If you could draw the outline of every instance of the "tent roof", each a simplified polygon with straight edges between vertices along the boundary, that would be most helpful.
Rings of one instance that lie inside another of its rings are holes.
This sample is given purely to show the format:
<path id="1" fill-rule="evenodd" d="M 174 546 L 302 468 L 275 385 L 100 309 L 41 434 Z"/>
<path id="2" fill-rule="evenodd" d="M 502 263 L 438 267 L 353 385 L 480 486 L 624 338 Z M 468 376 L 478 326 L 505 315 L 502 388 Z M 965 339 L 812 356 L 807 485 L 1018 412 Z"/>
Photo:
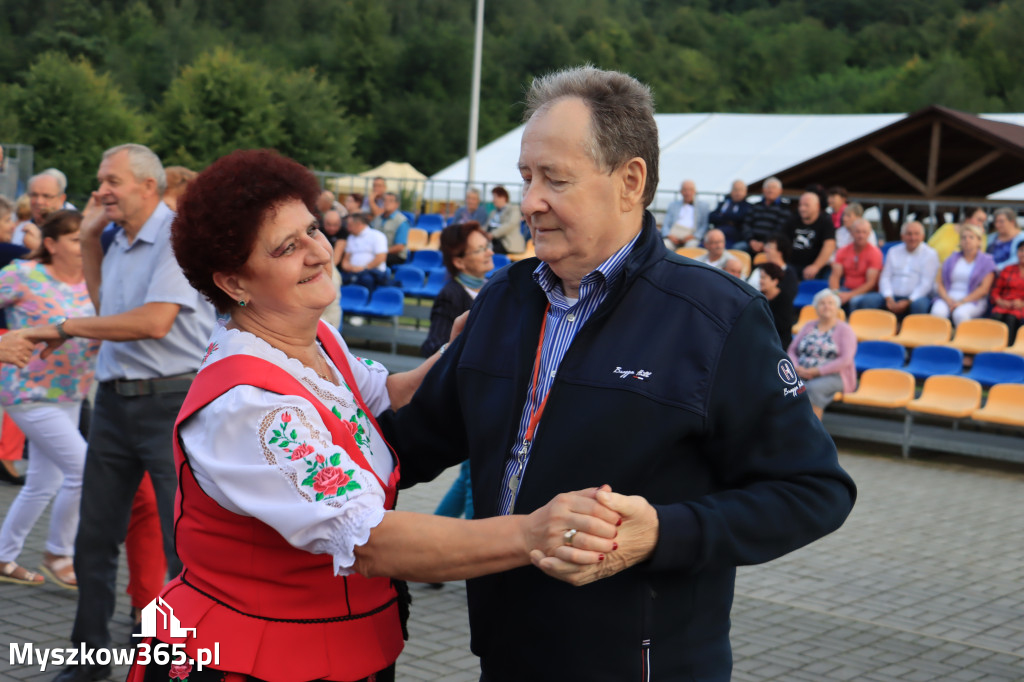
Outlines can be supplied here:
<path id="1" fill-rule="evenodd" d="M 818 181 L 846 187 L 851 193 L 870 196 L 891 196 L 933 199 L 986 197 L 1024 181 L 1024 127 L 1007 121 L 991 120 L 938 106 L 930 106 L 874 131 L 776 173 L 786 187 L 804 187 Z M 751 192 L 759 191 L 763 178 L 751 186 Z"/>
<path id="2" fill-rule="evenodd" d="M 655 114 L 661 146 L 659 196 L 655 208 L 663 208 L 676 195 L 683 180 L 692 177 L 701 193 L 727 194 L 734 179 L 749 181 L 765 178 L 836 149 L 908 118 L 905 114 L 837 114 L 818 115 L 695 113 L 691 114 Z M 522 124 L 477 151 L 476 174 L 478 184 L 505 184 L 515 201 L 521 182 L 516 164 L 523 128 Z M 431 180 L 461 184 L 467 179 L 468 161 L 464 158 L 431 176 Z M 1006 130 L 1000 123 L 1024 124 L 1024 114 L 982 115 L 981 124 L 991 124 L 990 136 Z M 1024 198 L 1024 184 L 994 193 L 993 199 Z M 428 194 L 446 195 L 451 191 L 448 187 L 428 186 Z M 825 184 L 843 184 L 831 176 L 818 176 L 815 181 Z M 1024 177 L 1012 181 L 1024 182 Z"/>

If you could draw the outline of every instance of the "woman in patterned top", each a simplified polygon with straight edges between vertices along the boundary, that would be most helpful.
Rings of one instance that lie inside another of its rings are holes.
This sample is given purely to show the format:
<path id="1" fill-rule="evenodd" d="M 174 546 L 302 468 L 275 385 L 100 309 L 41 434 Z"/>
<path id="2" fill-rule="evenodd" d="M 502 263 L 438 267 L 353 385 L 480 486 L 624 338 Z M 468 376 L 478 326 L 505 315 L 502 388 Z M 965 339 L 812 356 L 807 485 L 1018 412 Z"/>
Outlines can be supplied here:
<path id="1" fill-rule="evenodd" d="M 239 151 L 220 159 L 197 177 L 182 199 L 172 233 L 173 250 L 188 280 L 230 318 L 216 329 L 176 424 L 175 459 L 179 477 L 174 540 L 185 569 L 164 588 L 161 599 L 174 612 L 176 629 L 158 621 L 153 646 L 181 647 L 181 660 L 133 668 L 130 680 L 168 680 L 168 674 L 201 682 L 204 675 L 227 680 L 391 680 L 402 645 L 402 587 L 394 578 L 431 582 L 462 579 L 528 565 L 530 548 L 550 553 L 563 544 L 566 528 L 575 528 L 579 562 L 597 563 L 613 547 L 618 517 L 598 505 L 592 491 L 561 495 L 534 514 L 471 521 L 394 511 L 400 465 L 377 425 L 375 414 L 406 404 L 437 355 L 412 372 L 391 375 L 379 364 L 353 356 L 337 331 L 319 320 L 336 293 L 329 274 L 333 255 L 314 215 L 320 186 L 308 169 L 271 151 Z M 203 650 L 217 651 L 220 659 L 204 672 L 190 668 Z"/>
<path id="2" fill-rule="evenodd" d="M 1009 344 L 1012 345 L 1024 321 L 1024 240 L 1017 247 L 1017 262 L 1005 266 L 1000 273 L 991 293 L 992 308 L 990 316 L 1007 324 L 1009 329 Z"/>
<path id="3" fill-rule="evenodd" d="M 794 364 L 797 375 L 805 384 L 814 413 L 821 419 L 825 408 L 831 403 L 836 392 L 850 392 L 856 389 L 856 372 L 854 363 L 857 345 L 856 335 L 847 323 L 839 319 L 840 300 L 837 294 L 828 288 L 816 293 L 813 301 L 818 317 L 804 325 L 788 347 L 788 355 Z"/>
<path id="4" fill-rule="evenodd" d="M 50 501 L 56 496 L 41 569 L 56 585 L 77 590 L 72 557 L 77 528 L 86 443 L 78 429 L 81 405 L 91 386 L 98 342 L 75 337 L 51 353 L 38 354 L 22 369 L 5 364 L 0 370 L 0 403 L 29 439 L 29 465 L 26 484 L 13 503 L 0 530 L 0 580 L 29 585 L 43 584 L 45 578 L 15 563 L 27 535 Z M 62 210 L 50 215 L 41 227 L 42 243 L 32 260 L 17 261 L 0 271 L 0 306 L 6 307 L 7 320 L 11 330 L 45 324 L 61 324 L 66 317 L 95 315 L 83 276 L 79 229 L 83 217 L 76 211 Z"/>

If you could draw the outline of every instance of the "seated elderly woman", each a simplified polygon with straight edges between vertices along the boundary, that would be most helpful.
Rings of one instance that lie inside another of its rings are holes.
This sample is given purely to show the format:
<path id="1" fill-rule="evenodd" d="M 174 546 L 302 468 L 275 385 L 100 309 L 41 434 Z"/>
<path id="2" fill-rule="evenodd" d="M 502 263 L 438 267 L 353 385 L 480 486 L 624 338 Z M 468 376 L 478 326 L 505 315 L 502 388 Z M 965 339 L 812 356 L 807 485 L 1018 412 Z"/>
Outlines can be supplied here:
<path id="1" fill-rule="evenodd" d="M 1009 329 L 1009 344 L 1013 344 L 1021 326 L 1024 325 L 1024 240 L 1017 247 L 1017 262 L 1003 268 L 992 289 L 991 297 L 992 305 L 990 316 L 1007 324 Z"/>
<path id="2" fill-rule="evenodd" d="M 478 223 L 471 221 L 448 226 L 441 232 L 440 247 L 444 265 L 450 277 L 435 299 L 430 315 L 431 323 L 427 338 L 421 346 L 421 354 L 427 358 L 440 348 L 449 338 L 455 319 L 470 308 L 479 291 L 486 282 L 485 274 L 494 268 L 492 242 Z"/>
<path id="3" fill-rule="evenodd" d="M 828 288 L 816 293 L 813 302 L 819 318 L 804 325 L 789 345 L 787 353 L 795 365 L 797 376 L 804 381 L 814 413 L 821 419 L 825 408 L 831 403 L 836 392 L 852 392 L 856 387 L 855 357 L 857 346 L 856 334 L 848 324 L 839 319 L 840 300 L 837 294 Z"/>
<path id="4" fill-rule="evenodd" d="M 594 490 L 561 494 L 537 513 L 468 521 L 394 510 L 401 465 L 378 427 L 375 414 L 407 402 L 437 354 L 413 372 L 391 375 L 379 364 L 352 356 L 339 334 L 319 318 L 336 293 L 330 277 L 331 251 L 313 213 L 319 190 L 316 178 L 299 164 L 268 150 L 232 152 L 201 173 L 187 190 L 171 233 L 174 251 L 188 280 L 230 318 L 214 330 L 205 356 L 176 423 L 174 449 L 179 478 L 174 539 L 184 569 L 160 594 L 177 618 L 158 625 L 155 641 L 185 653 L 168 664 L 137 664 L 129 678 L 134 681 L 189 677 L 188 659 L 217 646 L 219 679 L 303 680 L 394 680 L 394 663 L 403 647 L 403 579 L 433 582 L 467 578 L 529 565 L 531 549 L 551 554 L 570 542 L 579 564 L 595 564 L 614 548 L 618 516 L 596 502 Z"/>
<path id="5" fill-rule="evenodd" d="M 943 263 L 940 277 L 936 285 L 937 297 L 932 305 L 931 314 L 940 317 L 951 318 L 955 327 L 965 320 L 981 317 L 987 309 L 988 297 L 995 275 L 995 264 L 992 256 L 982 251 L 985 234 L 981 228 L 971 223 L 964 223 L 960 230 L 960 251 L 952 254 Z"/>

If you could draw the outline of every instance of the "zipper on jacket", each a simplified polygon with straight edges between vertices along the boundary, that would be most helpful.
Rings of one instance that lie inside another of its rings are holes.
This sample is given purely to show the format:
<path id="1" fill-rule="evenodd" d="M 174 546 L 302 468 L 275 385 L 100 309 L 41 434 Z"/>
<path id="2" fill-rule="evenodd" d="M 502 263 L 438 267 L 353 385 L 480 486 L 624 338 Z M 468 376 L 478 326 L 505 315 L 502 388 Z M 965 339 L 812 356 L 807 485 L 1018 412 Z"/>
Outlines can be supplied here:
<path id="1" fill-rule="evenodd" d="M 657 595 L 653 588 L 645 584 L 641 608 L 642 615 L 641 650 L 641 682 L 648 682 L 652 681 L 651 662 L 652 645 L 651 636 L 653 628 L 653 602 Z"/>

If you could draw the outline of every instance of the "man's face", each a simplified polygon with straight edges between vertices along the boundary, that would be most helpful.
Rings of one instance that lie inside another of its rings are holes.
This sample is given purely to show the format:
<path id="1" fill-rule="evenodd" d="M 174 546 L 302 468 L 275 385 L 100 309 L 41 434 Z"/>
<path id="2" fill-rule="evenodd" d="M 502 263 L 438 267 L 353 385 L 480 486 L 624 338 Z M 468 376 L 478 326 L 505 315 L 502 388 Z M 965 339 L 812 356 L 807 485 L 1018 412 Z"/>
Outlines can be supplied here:
<path id="1" fill-rule="evenodd" d="M 348 229 L 350 235 L 354 236 L 358 236 L 366 229 L 367 225 L 359 219 L 353 218 L 349 218 Z"/>
<path id="2" fill-rule="evenodd" d="M 805 224 L 809 224 L 815 221 L 819 217 L 820 211 L 820 200 L 816 194 L 809 192 L 802 194 L 799 200 L 798 209 L 799 214 L 802 220 Z"/>
<path id="3" fill-rule="evenodd" d="M 683 183 L 681 187 L 681 194 L 685 203 L 693 203 L 696 197 L 697 190 L 694 182 L 688 180 Z"/>
<path id="4" fill-rule="evenodd" d="M 994 226 L 996 231 L 1000 238 L 1004 241 L 1012 236 L 1014 232 L 1015 223 L 1002 214 L 995 215 Z"/>
<path id="5" fill-rule="evenodd" d="M 325 191 L 319 197 L 317 201 L 317 207 L 321 214 L 324 214 L 331 209 L 334 200 L 334 196 L 331 192 Z"/>
<path id="6" fill-rule="evenodd" d="M 908 225 L 904 230 L 901 238 L 908 252 L 912 252 L 924 241 L 924 231 L 923 226 L 919 223 L 914 222 Z"/>
<path id="7" fill-rule="evenodd" d="M 37 178 L 30 184 L 29 191 L 30 204 L 33 223 L 39 225 L 47 215 L 61 209 L 67 196 L 60 192 L 57 180 L 50 176 L 44 175 Z"/>
<path id="8" fill-rule="evenodd" d="M 399 209 L 397 198 L 393 196 L 389 195 L 385 195 L 384 200 L 384 210 L 390 214 L 394 212 Z"/>
<path id="9" fill-rule="evenodd" d="M 639 227 L 631 217 L 632 206 L 627 205 L 624 181 L 626 166 L 609 172 L 599 167 L 586 151 L 590 133 L 590 111 L 579 98 L 565 98 L 536 113 L 527 124 L 522 138 L 519 168 L 525 185 L 521 209 L 533 236 L 537 255 L 561 278 L 580 272 L 586 274 L 614 253 L 614 248 Z"/>
<path id="10" fill-rule="evenodd" d="M 475 192 L 467 192 L 465 200 L 465 205 L 468 211 L 475 212 L 479 207 L 480 203 L 480 199 L 479 195 Z"/>
<path id="11" fill-rule="evenodd" d="M 842 210 L 846 203 L 846 200 L 839 194 L 830 194 L 827 199 L 828 205 L 834 213 L 838 213 Z"/>
<path id="12" fill-rule="evenodd" d="M 720 230 L 710 230 L 706 236 L 704 242 L 704 247 L 708 250 L 708 254 L 711 260 L 717 260 L 721 257 L 725 250 L 726 242 L 724 235 Z"/>
<path id="13" fill-rule="evenodd" d="M 97 176 L 100 186 L 98 192 L 100 201 L 109 220 L 122 225 L 129 221 L 134 222 L 145 212 L 148 197 L 155 193 L 156 180 L 150 179 L 141 181 L 136 179 L 131 169 L 127 152 L 121 151 L 102 161 Z"/>
<path id="14" fill-rule="evenodd" d="M 862 248 L 869 244 L 870 241 L 871 227 L 865 220 L 861 220 L 856 223 L 851 231 L 851 236 L 856 247 Z"/>
<path id="15" fill-rule="evenodd" d="M 778 199 L 782 192 L 782 188 L 781 184 L 771 183 L 763 185 L 762 194 L 767 202 L 773 202 Z"/>
<path id="16" fill-rule="evenodd" d="M 985 224 L 987 220 L 987 214 L 984 210 L 978 209 L 965 221 L 978 226 L 979 227 L 984 228 Z"/>
<path id="17" fill-rule="evenodd" d="M 733 202 L 738 202 L 743 201 L 747 195 L 747 187 L 743 181 L 735 181 L 732 186 L 730 196 Z"/>
<path id="18" fill-rule="evenodd" d="M 325 233 L 332 236 L 338 233 L 341 227 L 342 219 L 339 213 L 333 210 L 329 210 L 324 214 L 323 221 Z"/>
<path id="19" fill-rule="evenodd" d="M 386 183 L 383 179 L 375 179 L 372 184 L 372 192 L 375 196 L 384 194 L 387 190 Z"/>

